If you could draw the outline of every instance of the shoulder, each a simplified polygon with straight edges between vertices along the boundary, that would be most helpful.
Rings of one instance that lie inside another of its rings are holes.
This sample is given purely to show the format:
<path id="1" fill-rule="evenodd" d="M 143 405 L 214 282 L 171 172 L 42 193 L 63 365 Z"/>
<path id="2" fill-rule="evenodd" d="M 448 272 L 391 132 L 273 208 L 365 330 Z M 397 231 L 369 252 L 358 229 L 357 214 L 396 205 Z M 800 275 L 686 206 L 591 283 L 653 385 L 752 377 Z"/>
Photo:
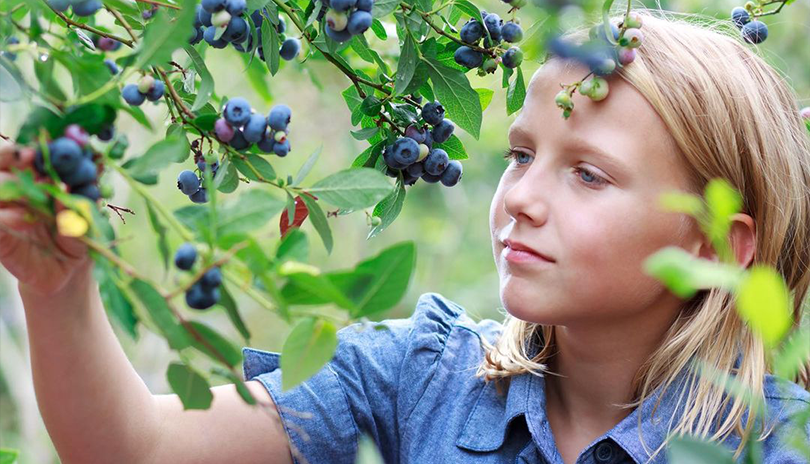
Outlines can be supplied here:
<path id="1" fill-rule="evenodd" d="M 798 384 L 776 376 L 768 374 L 765 379 L 764 388 L 766 403 L 766 419 L 768 426 L 775 426 L 774 433 L 764 442 L 763 455 L 766 463 L 802 462 L 790 442 L 798 439 L 804 443 L 808 443 L 810 439 L 810 393 Z"/>

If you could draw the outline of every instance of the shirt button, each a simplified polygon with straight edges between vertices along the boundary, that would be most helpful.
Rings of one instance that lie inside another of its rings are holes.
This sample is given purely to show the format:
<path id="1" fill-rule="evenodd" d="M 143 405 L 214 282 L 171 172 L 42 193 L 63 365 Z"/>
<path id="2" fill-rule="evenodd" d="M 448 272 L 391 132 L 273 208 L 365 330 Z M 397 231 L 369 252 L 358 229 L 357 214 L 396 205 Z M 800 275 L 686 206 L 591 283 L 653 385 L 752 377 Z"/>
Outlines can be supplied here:
<path id="1" fill-rule="evenodd" d="M 613 445 L 607 441 L 603 441 L 598 444 L 595 450 L 595 458 L 598 463 L 608 463 L 612 461 L 616 452 Z"/>

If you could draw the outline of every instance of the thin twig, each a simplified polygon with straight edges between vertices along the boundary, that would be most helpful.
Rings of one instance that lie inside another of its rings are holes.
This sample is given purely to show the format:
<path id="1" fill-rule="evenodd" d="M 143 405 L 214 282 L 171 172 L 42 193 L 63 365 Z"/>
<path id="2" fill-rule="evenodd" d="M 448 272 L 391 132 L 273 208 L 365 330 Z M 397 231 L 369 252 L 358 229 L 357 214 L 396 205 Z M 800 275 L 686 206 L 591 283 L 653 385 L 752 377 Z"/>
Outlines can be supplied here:
<path id="1" fill-rule="evenodd" d="M 173 5 L 155 0 L 134 0 L 137 2 L 150 4 L 178 10 L 182 9 L 179 6 Z"/>
<path id="2" fill-rule="evenodd" d="M 49 6 L 53 12 L 64 21 L 67 25 L 82 29 L 100 36 L 112 39 L 120 42 L 131 48 L 135 48 L 132 41 L 100 30 L 84 24 L 78 23 L 69 18 L 62 13 Z"/>
<path id="3" fill-rule="evenodd" d="M 124 17 L 115 9 L 111 7 L 106 6 L 107 11 L 111 13 L 122 25 L 132 39 L 133 43 L 137 43 L 138 39 L 133 30 Z"/>

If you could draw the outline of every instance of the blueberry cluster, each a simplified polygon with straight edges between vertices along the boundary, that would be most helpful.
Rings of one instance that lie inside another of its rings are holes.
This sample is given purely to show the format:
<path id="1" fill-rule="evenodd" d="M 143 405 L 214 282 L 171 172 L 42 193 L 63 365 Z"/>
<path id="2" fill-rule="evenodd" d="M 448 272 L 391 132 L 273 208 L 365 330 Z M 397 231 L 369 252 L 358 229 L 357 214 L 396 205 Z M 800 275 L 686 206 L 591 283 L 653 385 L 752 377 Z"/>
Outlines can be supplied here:
<path id="1" fill-rule="evenodd" d="M 479 68 L 479 74 L 493 73 L 497 68 L 498 61 L 502 62 L 506 68 L 514 68 L 520 65 L 523 59 L 523 52 L 518 46 L 512 46 L 498 58 L 489 57 L 485 58 L 484 54 L 472 47 L 478 47 L 478 43 L 483 37 L 483 47 L 490 48 L 497 45 L 502 41 L 512 44 L 520 42 L 523 38 L 523 31 L 520 25 L 513 21 L 504 22 L 497 14 L 481 10 L 483 23 L 473 18 L 463 25 L 460 31 L 460 40 L 469 45 L 463 45 L 455 51 L 454 58 L 457 63 L 469 69 Z"/>
<path id="2" fill-rule="evenodd" d="M 764 42 L 768 36 L 768 28 L 766 24 L 756 19 L 752 20 L 748 9 L 753 7 L 750 5 L 746 4 L 747 8 L 741 7 L 736 7 L 731 10 L 731 20 L 741 31 L 742 36 L 745 41 L 752 44 L 758 44 Z"/>
<path id="3" fill-rule="evenodd" d="M 220 292 L 219 287 L 222 281 L 222 275 L 219 267 L 213 267 L 204 273 L 201 278 L 188 289 L 185 294 L 186 303 L 191 308 L 201 310 L 209 308 L 218 302 L 220 298 Z M 197 258 L 197 251 L 193 244 L 189 243 L 185 243 L 178 248 L 175 255 L 174 260 L 176 267 L 187 272 L 191 270 Z"/>
<path id="4" fill-rule="evenodd" d="M 388 167 L 386 174 L 391 177 L 397 177 L 402 171 L 405 185 L 413 185 L 420 178 L 429 183 L 439 182 L 448 187 L 456 185 L 461 179 L 463 171 L 461 163 L 456 160 L 450 160 L 446 151 L 440 148 L 433 148 L 433 143 L 442 143 L 449 139 L 454 130 L 454 126 L 450 120 L 444 118 L 444 108 L 437 100 L 424 105 L 421 115 L 424 122 L 430 125 L 432 129 L 411 125 L 406 129 L 404 137 L 400 137 L 392 144 L 386 146 L 383 152 L 383 157 Z"/>
<path id="5" fill-rule="evenodd" d="M 374 0 L 324 0 L 325 16 L 326 24 L 324 27 L 325 32 L 329 37 L 338 42 L 346 42 L 356 35 L 361 35 L 371 26 L 373 19 L 371 12 L 374 4 Z"/>
<path id="6" fill-rule="evenodd" d="M 197 7 L 194 25 L 194 31 L 190 39 L 190 43 L 195 44 L 204 39 L 210 46 L 220 49 L 225 48 L 229 43 L 240 52 L 248 52 L 253 49 L 254 39 L 257 43 L 257 49 L 261 60 L 265 59 L 262 45 L 261 26 L 264 20 L 263 12 L 267 15 L 267 9 L 253 11 L 250 17 L 256 29 L 251 33 L 248 21 L 243 17 L 246 7 L 246 0 L 204 0 Z M 282 37 L 287 27 L 284 21 L 280 16 L 276 30 L 281 36 L 282 44 L 279 51 L 280 56 L 285 60 L 289 61 L 298 56 L 301 46 L 300 39 Z M 218 28 L 223 29 L 222 33 L 218 35 Z"/>
<path id="7" fill-rule="evenodd" d="M 47 146 L 51 165 L 61 179 L 69 188 L 70 193 L 87 197 L 93 201 L 98 200 L 101 196 L 97 181 L 98 169 L 93 159 L 94 155 L 89 145 L 89 135 L 79 124 L 71 124 L 66 127 L 63 136 L 51 141 Z M 42 175 L 48 175 L 45 166 L 45 160 L 42 150 L 37 148 L 34 165 L 36 170 Z M 96 135 L 103 140 L 108 140 L 112 138 L 112 127 Z"/>
<path id="8" fill-rule="evenodd" d="M 48 5 L 55 10 L 59 12 L 64 12 L 70 7 L 72 7 L 73 14 L 83 17 L 94 15 L 97 11 L 101 9 L 103 5 L 100 0 L 47 0 Z"/>
<path id="9" fill-rule="evenodd" d="M 254 142 L 263 153 L 274 153 L 281 157 L 287 156 L 291 148 L 288 136 L 288 128 L 291 118 L 291 109 L 282 103 L 272 107 L 267 117 L 255 111 L 245 99 L 240 97 L 229 99 L 223 110 L 223 117 L 217 120 L 214 128 L 216 136 L 220 141 L 239 151 L 247 150 Z"/>
<path id="10" fill-rule="evenodd" d="M 150 75 L 145 75 L 139 80 L 138 84 L 128 84 L 122 88 L 122 97 L 129 105 L 140 106 L 147 99 L 151 101 L 156 101 L 163 97 L 165 90 L 165 86 L 162 80 L 155 79 Z M 111 72 L 114 70 L 110 68 Z"/>
<path id="11" fill-rule="evenodd" d="M 123 44 L 121 42 L 114 39 L 93 34 L 92 39 L 94 45 L 98 49 L 105 51 L 116 51 L 120 49 Z"/>
<path id="12" fill-rule="evenodd" d="M 206 188 L 202 186 L 203 180 L 203 174 L 206 170 L 207 164 L 200 153 L 195 154 L 195 162 L 200 173 L 198 177 L 192 170 L 185 170 L 180 173 L 177 180 L 177 186 L 193 203 L 205 203 L 208 201 Z M 216 161 L 211 165 L 212 177 L 216 175 L 220 163 Z"/>

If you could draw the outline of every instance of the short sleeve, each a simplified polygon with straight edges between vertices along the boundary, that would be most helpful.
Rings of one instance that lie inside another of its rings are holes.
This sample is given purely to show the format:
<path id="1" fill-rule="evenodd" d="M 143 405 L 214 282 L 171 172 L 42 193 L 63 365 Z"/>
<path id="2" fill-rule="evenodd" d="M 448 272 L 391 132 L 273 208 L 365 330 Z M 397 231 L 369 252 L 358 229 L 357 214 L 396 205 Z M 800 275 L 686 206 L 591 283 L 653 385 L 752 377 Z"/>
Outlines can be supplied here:
<path id="1" fill-rule="evenodd" d="M 386 462 L 398 462 L 400 431 L 434 374 L 452 327 L 464 310 L 459 306 L 436 293 L 426 293 L 420 296 L 413 314 L 408 319 L 387 319 L 364 328 L 359 322 L 337 331 L 338 343 L 334 357 L 317 373 L 305 382 L 285 392 L 281 391 L 280 354 L 243 347 L 243 371 L 245 380 L 259 380 L 269 392 L 280 413 L 281 421 L 289 441 L 295 463 L 307 463 L 354 464 L 359 438 L 365 431 L 375 440 Z M 376 330 L 373 325 L 386 325 L 389 330 Z"/>

